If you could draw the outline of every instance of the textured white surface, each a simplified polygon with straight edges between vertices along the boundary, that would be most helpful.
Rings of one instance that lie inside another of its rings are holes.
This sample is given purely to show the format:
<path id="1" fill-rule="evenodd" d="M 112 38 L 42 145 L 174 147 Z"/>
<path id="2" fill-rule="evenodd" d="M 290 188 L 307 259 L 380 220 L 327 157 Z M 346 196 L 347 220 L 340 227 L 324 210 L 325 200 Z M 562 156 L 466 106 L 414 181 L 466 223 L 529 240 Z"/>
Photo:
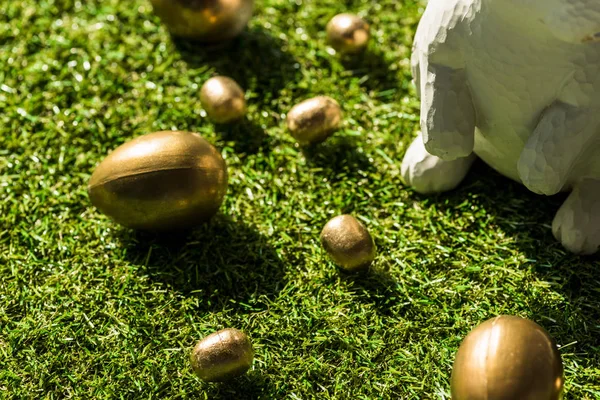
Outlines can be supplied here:
<path id="1" fill-rule="evenodd" d="M 476 158 L 474 154 L 454 160 L 446 161 L 439 158 L 428 153 L 424 146 L 421 133 L 417 138 L 412 142 L 405 155 L 401 168 L 402 177 L 405 183 L 413 187 L 418 193 L 425 194 L 439 193 L 453 189 L 463 180 L 472 164 Z"/>
<path id="2" fill-rule="evenodd" d="M 575 253 L 586 254 L 592 254 L 596 252 L 600 244 L 600 181 L 596 180 L 584 180 L 574 189 L 568 198 L 559 210 L 554 219 L 552 226 L 554 236 L 563 244 L 565 248 Z"/>
<path id="3" fill-rule="evenodd" d="M 575 190 L 559 212 L 554 223 L 556 236 L 571 251 L 589 253 L 600 245 L 600 234 L 586 222 L 598 217 L 597 205 L 600 201 L 600 192 L 584 188 L 600 180 L 600 0 L 430 0 L 416 34 L 412 62 L 414 79 L 421 101 L 421 127 L 425 147 L 433 155 L 447 161 L 467 156 L 473 152 L 500 173 L 520 182 L 536 193 L 549 195 L 566 190 Z M 416 157 L 409 152 L 403 163 L 403 174 L 406 181 L 412 184 L 427 182 L 426 187 L 445 187 L 445 182 L 432 182 L 436 179 L 454 182 L 457 176 L 463 176 L 464 163 L 456 164 L 461 170 L 446 177 L 428 172 L 424 165 L 425 156 Z M 449 167 L 429 158 L 427 162 L 435 170 Z"/>

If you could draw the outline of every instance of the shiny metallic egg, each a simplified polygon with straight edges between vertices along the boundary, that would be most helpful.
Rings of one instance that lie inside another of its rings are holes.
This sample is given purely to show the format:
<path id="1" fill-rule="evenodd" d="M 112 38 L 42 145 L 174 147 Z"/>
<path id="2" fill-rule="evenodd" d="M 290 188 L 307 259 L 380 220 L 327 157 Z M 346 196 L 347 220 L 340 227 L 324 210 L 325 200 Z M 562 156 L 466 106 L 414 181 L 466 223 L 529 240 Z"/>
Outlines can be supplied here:
<path id="1" fill-rule="evenodd" d="M 245 95 L 242 89 L 233 79 L 222 76 L 219 76 L 208 79 L 201 89 L 200 97 L 201 103 L 207 114 L 211 119 L 217 123 L 222 124 L 231 123 L 244 117 L 247 111 L 246 104 Z"/>
<path id="2" fill-rule="evenodd" d="M 359 17 L 351 14 L 338 14 L 328 24 L 326 29 L 327 33 L 327 39 L 330 46 L 338 52 L 344 54 L 357 54 L 362 52 L 367 48 L 370 37 L 370 28 L 369 24 Z"/>
<path id="3" fill-rule="evenodd" d="M 172 34 L 176 36 L 206 42 L 217 42 L 229 40 L 240 34 L 245 28 L 253 13 L 254 0 L 151 0 L 154 11 L 166 25 Z"/>
<path id="4" fill-rule="evenodd" d="M 206 337 L 197 343 L 190 356 L 191 365 L 194 371 L 199 378 L 208 382 L 220 382 L 229 380 L 243 374 L 251 368 L 253 362 L 254 352 L 251 342 L 247 335 L 237 329 L 229 328 L 214 333 Z"/>
<path id="5" fill-rule="evenodd" d="M 287 115 L 287 127 L 293 137 L 301 144 L 316 144 L 325 141 L 334 132 L 341 127 L 343 115 L 341 108 L 335 100 L 326 96 L 319 96 L 299 103 L 292 108 Z"/>
<path id="6" fill-rule="evenodd" d="M 349 271 L 356 271 L 368 268 L 374 260 L 376 253 L 376 246 L 371 236 L 365 226 L 352 216 L 348 215 L 341 215 L 332 219 L 326 224 L 321 233 L 321 241 L 324 248 L 335 263 L 342 268 Z"/>
<path id="7" fill-rule="evenodd" d="M 226 192 L 228 179 L 226 164 L 217 149 L 196 133 L 185 132 L 163 131 L 141 136 L 122 145 L 109 154 L 96 168 L 89 182 L 88 191 L 92 204 L 103 213 L 121 225 L 136 229 L 154 231 L 167 231 L 191 228 L 210 219 L 218 210 L 222 203 Z"/>
<path id="8" fill-rule="evenodd" d="M 483 323 L 470 332 L 463 341 L 457 353 L 452 372 L 451 383 L 452 400 L 558 400 L 562 398 L 564 381 L 561 357 L 555 342 L 541 326 L 529 320 L 513 316 L 498 316 Z"/>

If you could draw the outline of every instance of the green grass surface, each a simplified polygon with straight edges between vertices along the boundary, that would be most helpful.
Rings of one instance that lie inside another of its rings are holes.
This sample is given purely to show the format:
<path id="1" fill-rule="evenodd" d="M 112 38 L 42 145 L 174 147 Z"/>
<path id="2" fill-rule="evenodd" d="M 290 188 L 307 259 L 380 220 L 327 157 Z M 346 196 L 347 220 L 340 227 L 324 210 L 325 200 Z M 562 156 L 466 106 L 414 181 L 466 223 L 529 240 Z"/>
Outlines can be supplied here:
<path id="1" fill-rule="evenodd" d="M 567 399 L 600 399 L 600 266 L 597 258 L 569 256 L 552 237 L 549 225 L 564 196 L 538 197 L 479 163 L 461 187 L 452 193 L 431 197 L 417 195 L 400 182 L 400 159 L 418 128 L 418 106 L 409 78 L 410 43 L 423 6 L 410 1 L 386 0 L 304 1 L 260 0 L 248 31 L 230 45 L 212 50 L 172 40 L 146 1 L 4 0 L 0 6 L 0 398 L 63 399 L 148 398 L 241 399 L 449 399 L 449 378 L 455 353 L 463 337 L 477 324 L 500 313 L 528 317 L 543 325 L 560 344 L 565 367 Z M 121 228 L 92 208 L 85 187 L 95 166 L 116 146 L 143 133 L 170 129 L 197 131 L 221 150 L 229 165 L 230 187 L 219 217 L 187 236 L 158 237 Z M 188 353 L 199 338 L 224 327 L 236 327 L 250 334 L 257 352 L 253 370 L 229 384 L 204 384 L 190 372 Z M 328 260 L 319 243 L 319 231 L 330 217 L 349 212 L 363 220 L 375 238 L 380 253 L 371 271 L 362 275 L 343 274 Z M 294 103 L 322 93 L 340 100 L 346 116 L 344 129 L 323 145 L 302 151 L 285 131 L 283 117 Z M 216 73 L 232 76 L 246 89 L 250 106 L 248 120 L 238 127 L 216 127 L 206 119 L 199 103 L 199 87 Z M 345 11 L 358 12 L 372 23 L 374 37 L 368 54 L 359 60 L 342 62 L 327 52 L 323 28 L 334 14 Z"/>

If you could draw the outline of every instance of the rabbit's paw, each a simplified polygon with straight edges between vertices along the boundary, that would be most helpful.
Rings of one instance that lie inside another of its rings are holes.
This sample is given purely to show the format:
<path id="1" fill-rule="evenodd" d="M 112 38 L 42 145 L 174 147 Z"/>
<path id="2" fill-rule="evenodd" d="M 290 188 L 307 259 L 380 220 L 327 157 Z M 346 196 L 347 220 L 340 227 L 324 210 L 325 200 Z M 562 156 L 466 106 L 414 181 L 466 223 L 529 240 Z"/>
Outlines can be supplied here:
<path id="1" fill-rule="evenodd" d="M 417 192 L 423 194 L 437 193 L 452 190 L 463 180 L 476 157 L 473 153 L 469 157 L 460 158 L 450 161 L 443 160 L 436 156 L 430 154 L 425 148 L 421 134 L 419 134 L 409 147 L 406 153 L 401 166 L 401 171 L 404 182 L 411 187 Z"/>
<path id="2" fill-rule="evenodd" d="M 600 180 L 585 179 L 579 183 L 559 210 L 554 219 L 552 227 L 553 233 L 557 240 L 561 242 L 566 249 L 574 253 L 581 254 L 592 254 L 598 251 L 600 244 Z"/>

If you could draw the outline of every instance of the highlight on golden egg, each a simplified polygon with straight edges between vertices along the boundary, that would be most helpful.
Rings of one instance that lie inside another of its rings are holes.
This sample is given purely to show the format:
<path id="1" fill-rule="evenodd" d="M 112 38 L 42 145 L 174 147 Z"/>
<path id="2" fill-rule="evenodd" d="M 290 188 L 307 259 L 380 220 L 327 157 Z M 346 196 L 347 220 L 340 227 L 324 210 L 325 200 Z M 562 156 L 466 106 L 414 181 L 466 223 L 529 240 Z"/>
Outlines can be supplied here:
<path id="1" fill-rule="evenodd" d="M 346 54 L 357 54 L 363 52 L 368 46 L 370 35 L 370 26 L 361 18 L 355 15 L 344 13 L 335 16 L 328 24 L 326 28 L 327 38 L 329 45 L 339 53 Z"/>
<path id="2" fill-rule="evenodd" d="M 237 36 L 244 30 L 252 16 L 254 5 L 254 0 L 151 0 L 154 11 L 160 18 L 174 36 L 205 42 L 219 42 L 228 40 Z"/>
<path id="3" fill-rule="evenodd" d="M 287 126 L 290 133 L 301 145 L 311 144 L 317 144 L 323 142 L 342 126 L 343 115 L 342 110 L 337 101 L 327 96 L 319 96 L 306 100 L 294 106 L 287 115 Z"/>
<path id="4" fill-rule="evenodd" d="M 502 315 L 488 320 L 471 331 L 466 337 L 458 350 L 452 371 L 451 382 L 452 400 L 507 400 L 511 399 L 534 400 L 561 400 L 564 382 L 562 360 L 556 344 L 547 331 L 533 321 L 519 317 Z"/>
<path id="5" fill-rule="evenodd" d="M 203 380 L 209 382 L 221 382 L 229 380 L 244 374 L 251 368 L 254 356 L 254 352 L 251 341 L 246 334 L 236 329 L 229 328 L 211 334 L 199 341 L 193 349 L 190 355 L 190 360 L 192 368 L 198 377 Z"/>
<path id="6" fill-rule="evenodd" d="M 88 187 L 88 193 L 93 205 L 106 215 L 123 226 L 136 229 L 154 231 L 167 231 L 191 228 L 209 220 L 219 209 L 224 199 L 228 183 L 227 169 L 224 159 L 215 147 L 196 133 L 172 131 L 162 131 L 141 136 L 122 145 L 109 154 L 97 167 L 91 177 Z"/>
<path id="7" fill-rule="evenodd" d="M 340 215 L 330 220 L 324 227 L 321 233 L 321 242 L 326 251 L 334 262 L 343 269 L 349 271 L 356 271 L 363 270 L 369 267 L 373 261 L 376 255 L 376 246 L 370 234 L 364 225 L 351 215 Z"/>
<path id="8" fill-rule="evenodd" d="M 231 123 L 241 119 L 246 115 L 247 109 L 244 91 L 233 79 L 223 76 L 218 76 L 208 79 L 201 88 L 200 97 L 201 103 L 207 114 L 214 122 L 221 124 Z"/>

